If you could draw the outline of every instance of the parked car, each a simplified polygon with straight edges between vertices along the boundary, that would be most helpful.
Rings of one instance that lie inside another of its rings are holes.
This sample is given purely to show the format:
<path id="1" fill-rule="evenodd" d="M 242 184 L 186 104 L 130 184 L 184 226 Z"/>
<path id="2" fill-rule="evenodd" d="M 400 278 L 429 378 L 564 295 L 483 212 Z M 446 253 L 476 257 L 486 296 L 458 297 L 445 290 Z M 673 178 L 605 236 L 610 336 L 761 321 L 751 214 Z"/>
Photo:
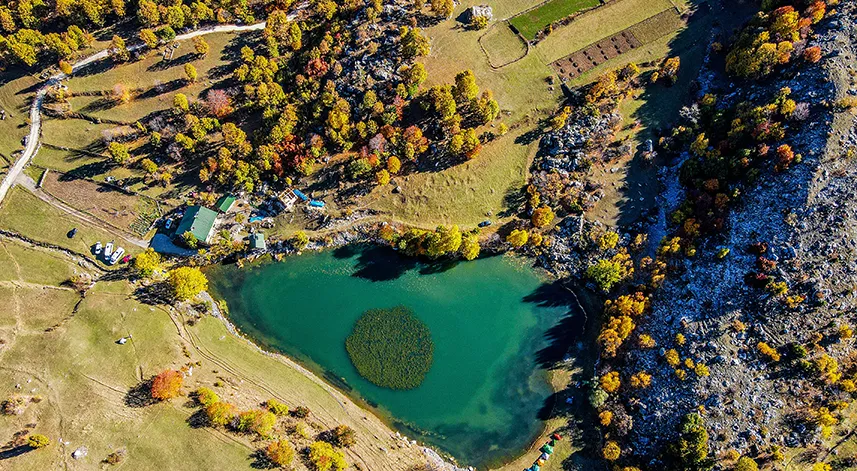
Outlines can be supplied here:
<path id="1" fill-rule="evenodd" d="M 94 253 L 96 256 L 100 254 L 102 250 L 102 245 L 100 241 L 99 241 L 95 244 L 94 249 Z"/>
<path id="2" fill-rule="evenodd" d="M 486 227 L 492 225 L 492 223 L 490 220 L 487 220 L 483 221 L 478 224 L 478 227 Z"/>
<path id="3" fill-rule="evenodd" d="M 173 220 L 171 219 L 173 218 L 169 218 L 165 221 L 164 228 L 168 230 L 171 228 Z"/>
<path id="4" fill-rule="evenodd" d="M 77 228 L 74 228 L 68 232 L 67 235 L 68 238 L 74 238 L 77 233 Z"/>
<path id="5" fill-rule="evenodd" d="M 109 241 L 106 245 L 104 249 L 104 255 L 105 259 L 109 259 L 113 253 L 114 245 L 113 241 Z"/>

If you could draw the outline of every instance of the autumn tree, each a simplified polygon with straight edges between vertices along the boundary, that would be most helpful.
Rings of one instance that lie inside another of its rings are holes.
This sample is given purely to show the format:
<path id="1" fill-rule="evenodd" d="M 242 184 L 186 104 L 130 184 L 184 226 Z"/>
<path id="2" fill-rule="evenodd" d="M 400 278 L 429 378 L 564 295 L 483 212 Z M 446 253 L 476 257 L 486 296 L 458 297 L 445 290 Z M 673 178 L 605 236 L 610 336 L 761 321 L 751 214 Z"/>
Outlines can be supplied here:
<path id="1" fill-rule="evenodd" d="M 111 45 L 109 51 L 110 55 L 115 59 L 113 60 L 124 62 L 130 60 L 130 54 L 123 39 L 117 35 L 112 36 Z"/>
<path id="2" fill-rule="evenodd" d="M 290 465 L 294 459 L 295 453 L 295 449 L 288 440 L 282 439 L 270 443 L 265 449 L 265 456 L 273 463 L 281 467 L 286 467 Z"/>
<path id="3" fill-rule="evenodd" d="M 151 27 L 156 26 L 160 23 L 160 12 L 157 5 L 154 1 L 146 0 L 141 0 L 139 3 L 137 17 L 141 24 Z"/>
<path id="4" fill-rule="evenodd" d="M 521 247 L 527 243 L 529 236 L 526 230 L 520 229 L 515 229 L 506 237 L 506 241 L 516 248 Z"/>
<path id="5" fill-rule="evenodd" d="M 196 68 L 192 64 L 188 63 L 184 65 L 184 70 L 187 80 L 192 83 L 196 82 L 198 78 L 198 73 Z"/>
<path id="6" fill-rule="evenodd" d="M 151 29 L 141 29 L 138 35 L 139 38 L 148 48 L 153 49 L 159 46 L 159 39 Z"/>
<path id="7" fill-rule="evenodd" d="M 188 112 L 190 107 L 188 98 L 185 94 L 181 93 L 177 93 L 174 97 L 173 102 L 173 108 L 178 112 L 182 114 Z"/>
<path id="8" fill-rule="evenodd" d="M 551 223 L 555 217 L 555 215 L 551 208 L 547 206 L 541 206 L 533 211 L 531 219 L 532 222 L 535 227 L 543 227 Z"/>
<path id="9" fill-rule="evenodd" d="M 62 73 L 68 76 L 72 74 L 73 73 L 73 69 L 72 65 L 68 62 L 64 60 L 60 60 L 58 65 Z"/>
<path id="10" fill-rule="evenodd" d="M 206 277 L 198 268 L 192 267 L 182 267 L 169 271 L 168 280 L 172 288 L 174 296 L 181 301 L 192 299 L 208 287 L 208 281 Z"/>
<path id="11" fill-rule="evenodd" d="M 235 426 L 236 430 L 243 433 L 254 433 L 264 438 L 269 437 L 276 423 L 276 416 L 270 411 L 258 409 L 242 412 L 238 414 Z"/>
<path id="12" fill-rule="evenodd" d="M 171 399 L 179 396 L 183 382 L 184 377 L 181 372 L 174 370 L 165 370 L 157 375 L 153 380 L 151 386 L 151 394 L 152 398 L 162 401 Z"/>
<path id="13" fill-rule="evenodd" d="M 454 4 L 453 0 L 430 0 L 431 11 L 437 16 L 447 18 L 451 16 L 453 12 L 454 8 Z"/>
<path id="14" fill-rule="evenodd" d="M 209 51 L 210 47 L 209 45 L 202 36 L 198 36 L 193 38 L 193 44 L 195 52 L 200 56 L 205 57 Z"/>
<path id="15" fill-rule="evenodd" d="M 343 471 L 347 466 L 344 453 L 333 448 L 331 444 L 321 441 L 317 441 L 309 446 L 309 460 L 313 467 L 317 471 Z"/>
<path id="16" fill-rule="evenodd" d="M 821 50 L 819 46 L 813 46 L 805 49 L 803 55 L 804 60 L 810 63 L 817 63 L 821 58 Z"/>
<path id="17" fill-rule="evenodd" d="M 461 256 L 466 260 L 472 260 L 478 257 L 481 249 L 478 239 L 478 234 L 474 232 L 470 232 L 463 235 L 460 250 Z"/>
<path id="18" fill-rule="evenodd" d="M 295 248 L 295 249 L 299 251 L 305 249 L 309 243 L 309 238 L 304 231 L 296 231 L 291 240 L 292 244 Z"/>
<path id="19" fill-rule="evenodd" d="M 210 424 L 214 426 L 224 426 L 231 423 L 237 415 L 237 410 L 235 406 L 229 403 L 217 401 L 205 407 L 205 414 Z"/>
<path id="20" fill-rule="evenodd" d="M 143 252 L 137 255 L 134 260 L 134 267 L 142 277 L 150 277 L 160 268 L 162 261 L 161 255 L 152 248 L 150 247 Z"/>
<path id="21" fill-rule="evenodd" d="M 401 167 L 401 162 L 399 158 L 395 156 L 390 156 L 387 161 L 387 169 L 390 174 L 396 174 L 400 171 Z"/>
<path id="22" fill-rule="evenodd" d="M 350 447 L 356 444 L 356 433 L 354 429 L 346 425 L 339 425 L 332 430 L 331 431 L 331 438 L 334 445 L 344 448 Z"/>
<path id="23" fill-rule="evenodd" d="M 611 258 L 600 259 L 586 270 L 586 276 L 593 280 L 603 291 L 608 291 L 616 284 L 628 277 L 633 271 L 633 266 L 629 256 L 626 254 L 621 253 Z"/>
<path id="24" fill-rule="evenodd" d="M 211 89 L 206 95 L 205 102 L 212 114 L 219 118 L 223 118 L 232 112 L 231 99 L 225 90 L 221 89 Z"/>
<path id="25" fill-rule="evenodd" d="M 30 448 L 37 449 L 47 447 L 50 443 L 50 439 L 44 435 L 40 434 L 32 434 L 27 437 L 26 443 Z"/>
<path id="26" fill-rule="evenodd" d="M 390 174 L 387 169 L 380 169 L 375 175 L 376 181 L 379 186 L 385 186 L 389 184 L 391 179 Z"/>
<path id="27" fill-rule="evenodd" d="M 470 70 L 465 70 L 457 74 L 455 78 L 455 85 L 452 92 L 455 99 L 459 104 L 463 103 L 467 103 L 473 100 L 478 96 L 479 88 L 476 83 L 476 79 L 474 73 Z"/>

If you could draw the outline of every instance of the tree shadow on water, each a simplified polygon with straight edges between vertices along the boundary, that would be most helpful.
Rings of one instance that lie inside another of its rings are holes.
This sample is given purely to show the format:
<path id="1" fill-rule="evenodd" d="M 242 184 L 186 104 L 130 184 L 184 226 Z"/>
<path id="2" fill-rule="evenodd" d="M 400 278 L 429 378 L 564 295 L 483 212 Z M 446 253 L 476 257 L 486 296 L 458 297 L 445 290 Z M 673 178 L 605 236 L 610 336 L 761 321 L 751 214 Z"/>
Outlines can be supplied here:
<path id="1" fill-rule="evenodd" d="M 374 246 L 367 246 L 346 246 L 335 249 L 333 253 L 335 257 L 340 259 L 357 257 L 352 276 L 378 282 L 383 281 L 391 281 L 397 279 L 409 271 L 417 268 L 420 264 L 416 258 L 402 256 L 388 247 Z"/>
<path id="2" fill-rule="evenodd" d="M 550 283 L 542 284 L 534 291 L 523 298 L 524 302 L 552 308 L 567 308 L 566 312 L 557 322 L 547 329 L 544 335 L 549 344 L 536 353 L 536 361 L 539 367 L 547 369 L 554 369 L 563 361 L 571 346 L 584 339 L 587 327 L 587 316 L 582 312 L 574 294 L 565 285 L 563 281 L 559 280 Z"/>

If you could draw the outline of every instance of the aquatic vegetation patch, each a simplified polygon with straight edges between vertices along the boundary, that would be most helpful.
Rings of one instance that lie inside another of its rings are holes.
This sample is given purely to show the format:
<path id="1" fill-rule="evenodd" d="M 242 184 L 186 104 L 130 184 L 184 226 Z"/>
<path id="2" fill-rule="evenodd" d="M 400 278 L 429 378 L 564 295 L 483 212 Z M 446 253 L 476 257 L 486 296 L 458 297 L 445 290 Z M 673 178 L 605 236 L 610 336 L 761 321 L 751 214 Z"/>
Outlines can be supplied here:
<path id="1" fill-rule="evenodd" d="M 428 326 L 416 317 L 411 310 L 402 305 L 388 309 L 374 309 L 367 311 L 356 321 L 352 333 L 346 338 L 346 349 L 351 361 L 360 375 L 376 385 L 392 389 L 413 389 L 419 386 L 432 366 L 434 346 Z"/>

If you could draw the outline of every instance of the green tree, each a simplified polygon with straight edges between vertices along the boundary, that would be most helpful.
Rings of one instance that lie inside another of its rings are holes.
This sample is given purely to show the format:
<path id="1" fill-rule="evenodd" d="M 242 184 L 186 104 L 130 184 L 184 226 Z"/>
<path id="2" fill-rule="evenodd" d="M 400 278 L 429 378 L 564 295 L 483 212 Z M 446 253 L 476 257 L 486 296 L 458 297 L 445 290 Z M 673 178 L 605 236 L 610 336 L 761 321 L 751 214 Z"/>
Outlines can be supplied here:
<path id="1" fill-rule="evenodd" d="M 194 298 L 208 287 L 208 281 L 206 277 L 198 268 L 192 267 L 180 267 L 169 272 L 168 280 L 173 290 L 174 296 L 179 300 L 188 300 Z"/>
<path id="2" fill-rule="evenodd" d="M 617 283 L 623 280 L 627 274 L 626 268 L 618 261 L 611 259 L 601 259 L 587 269 L 586 274 L 592 280 L 604 291 L 608 291 Z"/>
<path id="3" fill-rule="evenodd" d="M 264 438 L 269 437 L 276 423 L 276 416 L 270 411 L 257 409 L 243 412 L 238 415 L 237 421 L 235 427 L 237 431 L 244 433 L 252 432 Z"/>
<path id="4" fill-rule="evenodd" d="M 430 43 L 428 37 L 423 35 L 420 28 L 404 26 L 400 29 L 400 41 L 404 57 L 408 60 L 415 58 L 415 57 L 428 55 L 430 51 Z"/>
<path id="5" fill-rule="evenodd" d="M 705 428 L 703 418 L 698 414 L 692 413 L 686 415 L 683 419 L 679 429 L 679 436 L 678 440 L 672 443 L 669 449 L 671 456 L 681 468 L 690 471 L 706 471 L 712 468 L 713 464 L 712 460 L 708 457 L 709 449 L 708 442 L 709 436 Z"/>
<path id="6" fill-rule="evenodd" d="M 212 390 L 206 387 L 201 387 L 195 392 L 195 396 L 198 403 L 204 407 L 207 407 L 211 405 L 220 401 L 219 396 Z"/>
<path id="7" fill-rule="evenodd" d="M 161 255 L 157 253 L 154 249 L 150 247 L 143 252 L 137 255 L 134 260 L 134 265 L 139 274 L 144 277 L 150 277 L 160 268 L 162 261 Z"/>
<path id="8" fill-rule="evenodd" d="M 111 158 L 115 163 L 122 164 L 130 158 L 130 154 L 127 145 L 113 141 L 108 146 L 108 152 Z"/>
<path id="9" fill-rule="evenodd" d="M 734 471 L 758 471 L 759 469 L 758 464 L 751 458 L 746 456 L 742 456 L 737 462 L 735 466 Z"/>

